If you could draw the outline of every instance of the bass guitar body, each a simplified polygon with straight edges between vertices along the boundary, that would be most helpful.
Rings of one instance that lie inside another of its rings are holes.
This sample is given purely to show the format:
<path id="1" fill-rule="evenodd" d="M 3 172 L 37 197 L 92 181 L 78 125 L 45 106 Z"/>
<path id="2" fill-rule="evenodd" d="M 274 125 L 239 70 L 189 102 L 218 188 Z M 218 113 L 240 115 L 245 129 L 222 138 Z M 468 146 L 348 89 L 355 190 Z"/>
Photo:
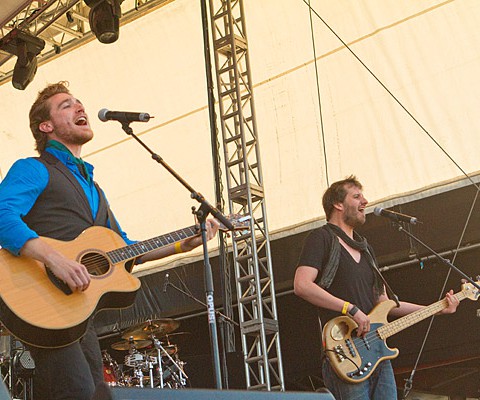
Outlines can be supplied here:
<path id="1" fill-rule="evenodd" d="M 358 337 L 356 329 L 357 325 L 353 320 L 347 316 L 343 316 L 332 319 L 324 326 L 323 333 L 323 345 L 331 364 L 337 375 L 345 381 L 352 383 L 359 383 L 369 378 L 375 369 L 382 360 L 396 358 L 399 353 L 398 349 L 392 349 L 387 346 L 385 341 L 380 337 L 378 329 L 387 323 L 387 316 L 389 312 L 395 305 L 394 301 L 389 300 L 381 303 L 373 309 L 370 318 L 371 328 L 369 333 L 363 337 Z"/>

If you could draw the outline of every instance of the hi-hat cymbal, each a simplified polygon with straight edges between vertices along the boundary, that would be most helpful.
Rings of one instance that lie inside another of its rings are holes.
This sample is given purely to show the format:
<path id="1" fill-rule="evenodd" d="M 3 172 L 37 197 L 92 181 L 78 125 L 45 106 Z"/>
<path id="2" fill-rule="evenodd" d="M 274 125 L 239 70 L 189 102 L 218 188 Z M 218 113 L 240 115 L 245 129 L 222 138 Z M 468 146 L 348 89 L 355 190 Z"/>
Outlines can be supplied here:
<path id="1" fill-rule="evenodd" d="M 137 325 L 124 332 L 122 335 L 122 339 L 128 339 L 133 338 L 133 340 L 144 340 L 149 338 L 153 335 L 154 336 L 161 337 L 175 330 L 179 327 L 180 323 L 173 319 L 165 318 L 163 319 L 148 320 L 145 322 Z"/>
<path id="2" fill-rule="evenodd" d="M 152 344 L 152 340 L 125 340 L 118 342 L 114 343 L 111 345 L 112 349 L 117 350 L 123 351 L 125 350 L 129 350 L 133 348 L 140 349 L 147 347 Z"/>

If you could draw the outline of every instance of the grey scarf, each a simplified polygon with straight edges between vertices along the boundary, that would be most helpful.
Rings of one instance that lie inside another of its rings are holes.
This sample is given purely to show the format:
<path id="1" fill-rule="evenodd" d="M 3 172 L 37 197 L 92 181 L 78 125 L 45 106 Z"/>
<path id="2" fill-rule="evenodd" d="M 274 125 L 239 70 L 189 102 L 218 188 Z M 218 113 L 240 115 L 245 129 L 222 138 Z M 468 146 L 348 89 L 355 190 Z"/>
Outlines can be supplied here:
<path id="1" fill-rule="evenodd" d="M 351 247 L 365 254 L 368 263 L 374 272 L 375 280 L 375 295 L 377 299 L 383 291 L 383 284 L 377 275 L 378 268 L 372 254 L 371 253 L 366 239 L 354 231 L 354 239 L 350 238 L 343 230 L 336 225 L 328 223 L 323 227 L 331 235 L 332 243 L 328 260 L 322 271 L 322 274 L 319 283 L 320 286 L 325 289 L 329 288 L 332 283 L 338 268 L 340 258 L 341 246 L 339 239 L 340 238 Z"/>

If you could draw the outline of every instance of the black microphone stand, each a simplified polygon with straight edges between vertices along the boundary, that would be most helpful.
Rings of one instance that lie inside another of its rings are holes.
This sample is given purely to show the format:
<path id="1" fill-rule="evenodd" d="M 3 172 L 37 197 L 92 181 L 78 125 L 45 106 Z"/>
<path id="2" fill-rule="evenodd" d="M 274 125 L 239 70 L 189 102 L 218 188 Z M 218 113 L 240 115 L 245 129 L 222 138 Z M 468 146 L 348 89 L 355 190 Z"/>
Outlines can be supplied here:
<path id="1" fill-rule="evenodd" d="M 217 328 L 215 314 L 213 276 L 208 253 L 206 233 L 206 218 L 210 213 L 225 226 L 228 230 L 234 230 L 233 224 L 216 208 L 211 205 L 200 193 L 196 191 L 171 167 L 157 154 L 152 151 L 145 143 L 134 134 L 129 121 L 121 122 L 122 128 L 127 134 L 131 136 L 143 147 L 149 152 L 154 160 L 160 164 L 178 180 L 183 186 L 189 190 L 191 198 L 197 200 L 200 204 L 198 210 L 194 211 L 200 225 L 203 249 L 205 280 L 205 286 L 207 309 L 210 336 L 216 388 L 221 390 L 222 386 L 219 351 Z"/>
<path id="2" fill-rule="evenodd" d="M 399 231 L 402 232 L 429 251 L 433 255 L 444 264 L 448 266 L 451 269 L 455 271 L 480 291 L 480 286 L 470 277 L 467 275 L 447 259 L 443 257 L 438 253 L 410 232 L 403 227 L 399 222 L 393 222 L 394 226 L 396 225 Z"/>
<path id="3" fill-rule="evenodd" d="M 450 269 L 455 271 L 475 287 L 480 290 L 479 286 L 472 278 L 467 275 L 448 260 L 443 257 L 429 246 L 414 235 L 403 227 L 403 225 L 398 221 L 393 221 L 392 224 L 397 227 L 398 231 L 402 232 L 429 251 L 433 255 L 444 264 L 448 266 Z M 406 399 L 408 396 L 413 386 L 413 379 L 415 372 L 417 366 L 413 369 L 409 378 L 405 380 L 404 391 L 402 399 Z"/>

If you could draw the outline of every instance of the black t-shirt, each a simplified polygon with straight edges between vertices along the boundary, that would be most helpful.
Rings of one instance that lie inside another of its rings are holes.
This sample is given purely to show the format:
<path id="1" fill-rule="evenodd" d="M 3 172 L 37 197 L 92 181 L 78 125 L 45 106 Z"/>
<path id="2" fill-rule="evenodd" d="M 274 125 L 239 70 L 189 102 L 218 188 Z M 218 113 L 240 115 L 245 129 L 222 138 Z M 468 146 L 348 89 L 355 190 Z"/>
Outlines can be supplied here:
<path id="1" fill-rule="evenodd" d="M 334 279 L 330 287 L 326 290 L 333 295 L 358 306 L 364 313 L 368 314 L 376 303 L 374 294 L 375 276 L 373 271 L 369 264 L 363 252 L 359 264 L 355 261 L 347 250 L 341 244 L 341 251 L 338 269 Z M 299 259 L 298 266 L 308 266 L 313 267 L 319 270 L 319 274 L 317 278 L 317 284 L 320 280 L 323 266 L 328 262 L 332 241 L 331 235 L 324 228 L 318 228 L 311 232 L 305 240 L 302 252 Z M 324 309 L 319 309 L 319 314 L 323 323 L 342 313 Z"/>

